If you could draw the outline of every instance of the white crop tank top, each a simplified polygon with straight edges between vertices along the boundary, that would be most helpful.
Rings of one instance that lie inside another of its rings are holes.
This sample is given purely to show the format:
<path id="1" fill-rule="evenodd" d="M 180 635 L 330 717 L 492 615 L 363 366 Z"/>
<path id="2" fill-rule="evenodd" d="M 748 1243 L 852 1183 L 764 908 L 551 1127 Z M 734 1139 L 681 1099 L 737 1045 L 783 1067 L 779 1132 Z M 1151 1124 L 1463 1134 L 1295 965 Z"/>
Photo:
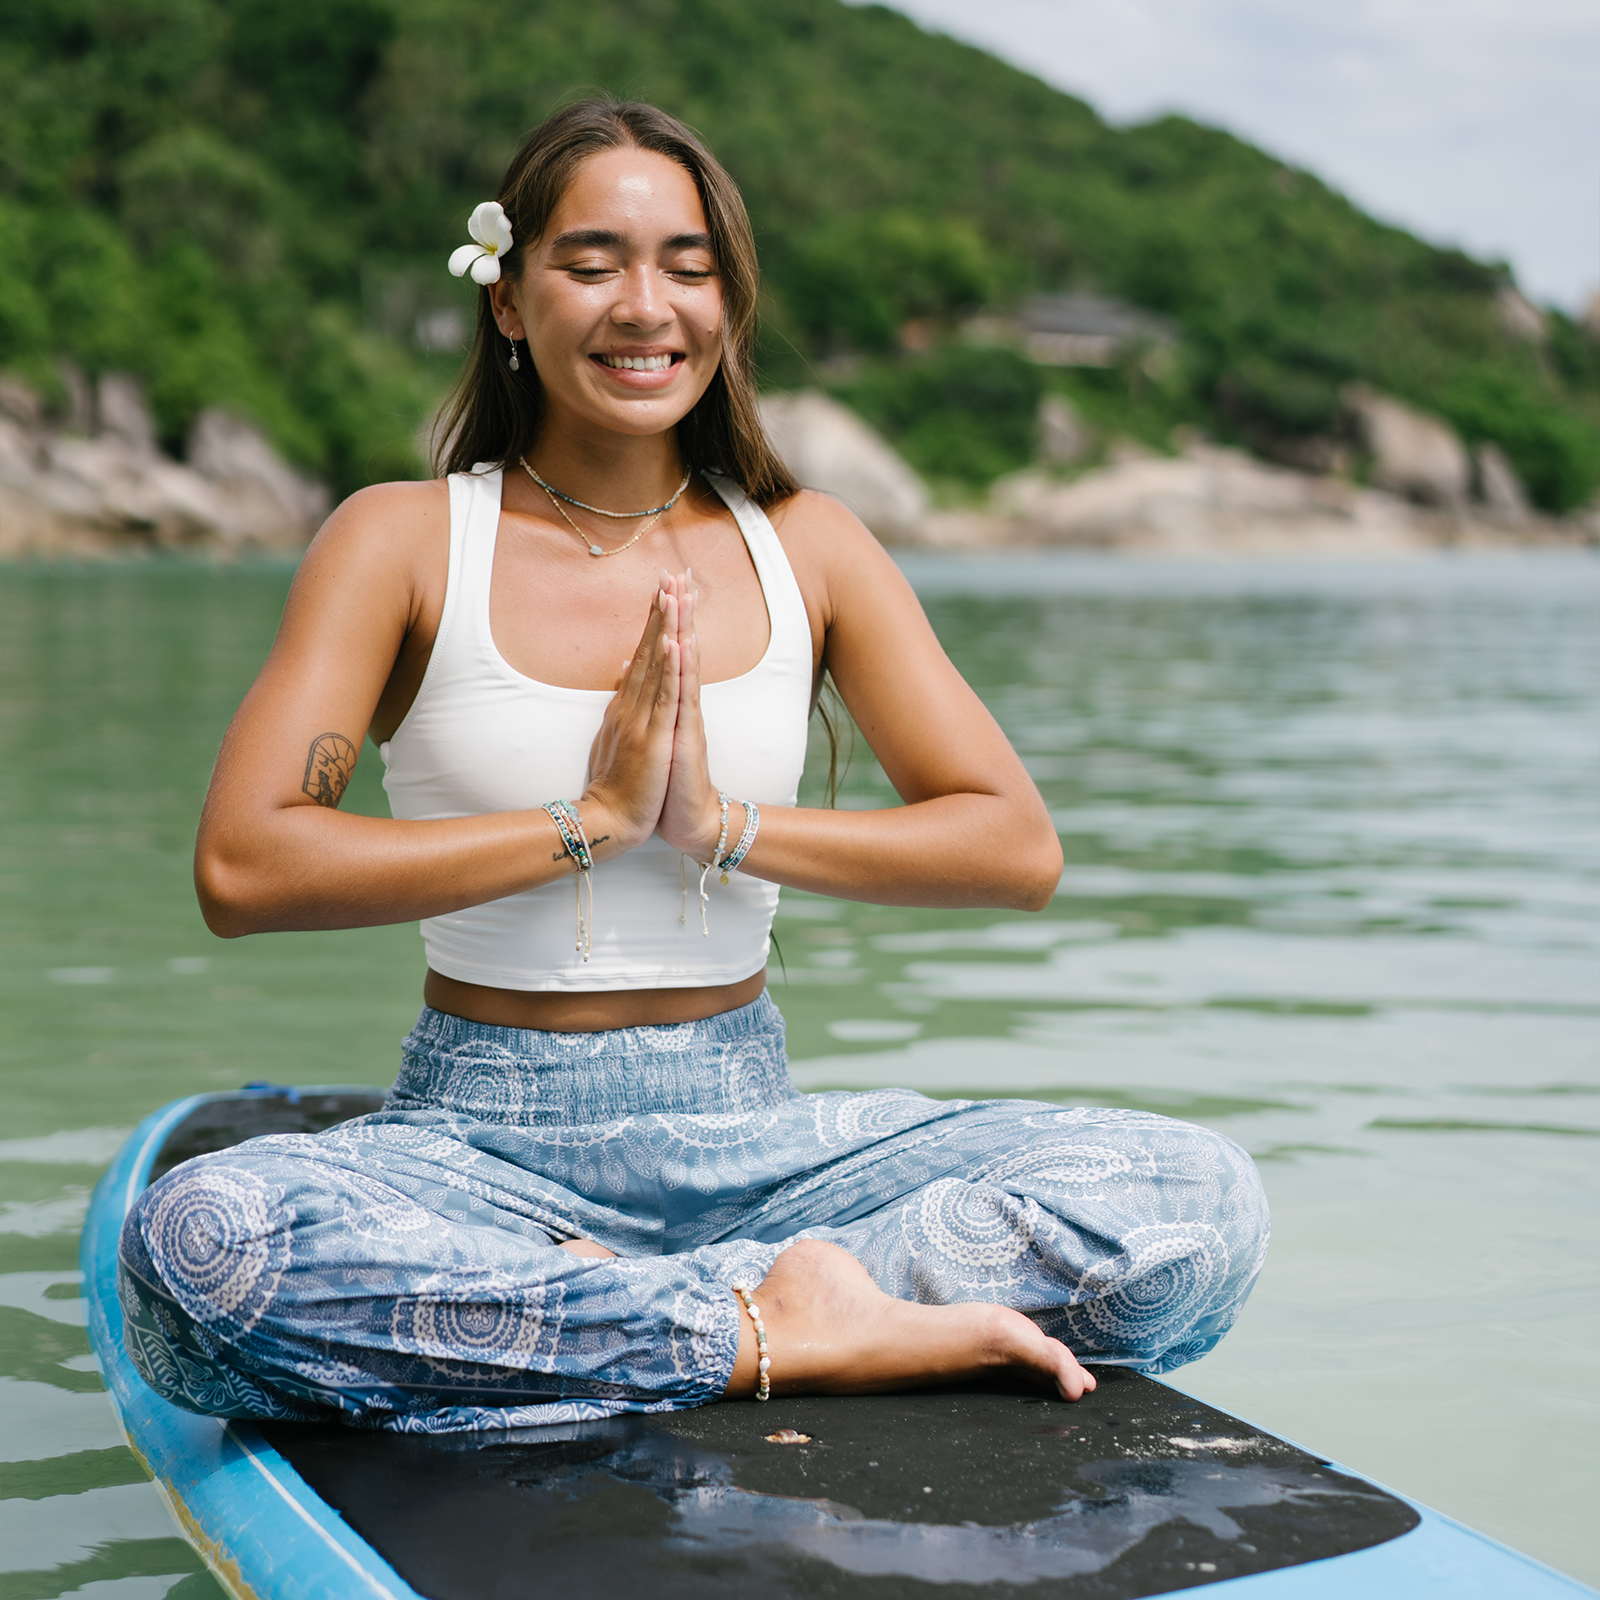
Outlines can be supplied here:
<path id="1" fill-rule="evenodd" d="M 530 808 L 560 797 L 576 800 L 586 785 L 589 753 L 612 692 L 551 685 L 523 676 L 501 656 L 490 633 L 490 589 L 501 507 L 501 471 L 450 475 L 449 577 L 438 632 L 416 700 L 390 741 L 380 746 L 392 815 L 400 819 L 431 820 Z M 714 872 L 707 878 L 709 938 L 702 933 L 695 865 L 687 863 L 688 905 L 684 921 L 679 854 L 657 836 L 593 868 L 594 918 L 587 964 L 574 948 L 575 915 L 572 874 L 533 889 L 421 922 L 429 967 L 459 981 L 517 990 L 572 991 L 709 986 L 741 981 L 765 965 L 779 887 L 736 871 L 724 887 Z M 758 665 L 737 678 L 702 685 L 702 704 L 712 781 L 731 796 L 766 806 L 794 806 L 805 756 L 812 687 L 812 637 L 803 598 L 778 537 L 765 513 L 729 480 L 706 474 L 738 522 L 760 583 L 769 620 L 769 643 Z"/>

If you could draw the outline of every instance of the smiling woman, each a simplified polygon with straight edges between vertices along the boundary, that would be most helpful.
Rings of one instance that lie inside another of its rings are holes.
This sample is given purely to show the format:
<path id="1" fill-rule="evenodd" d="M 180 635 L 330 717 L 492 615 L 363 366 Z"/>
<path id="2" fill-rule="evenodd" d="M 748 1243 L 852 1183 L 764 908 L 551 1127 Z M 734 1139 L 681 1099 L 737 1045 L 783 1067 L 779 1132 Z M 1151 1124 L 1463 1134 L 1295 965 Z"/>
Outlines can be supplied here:
<path id="1" fill-rule="evenodd" d="M 365 489 L 334 513 L 298 572 L 274 649 L 225 738 L 200 826 L 195 873 L 206 920 L 222 935 L 421 920 L 429 964 L 422 1010 L 385 1109 L 318 1136 L 277 1136 L 182 1164 L 142 1195 L 122 1232 L 123 1297 L 134 1356 L 147 1380 L 181 1405 L 234 1416 L 346 1415 L 380 1427 L 457 1429 L 690 1406 L 724 1397 L 875 1392 L 1014 1367 L 1067 1400 L 1095 1387 L 1074 1353 L 1157 1372 L 1196 1358 L 1228 1330 L 1262 1263 L 1267 1214 L 1249 1157 L 1219 1134 L 1143 1112 L 927 1099 L 904 1090 L 801 1096 L 787 1072 L 782 1019 L 764 989 L 770 931 L 781 885 L 891 905 L 1044 907 L 1058 883 L 1062 853 L 1041 797 L 997 725 L 941 650 L 909 586 L 860 522 L 827 498 L 797 490 L 760 428 L 750 372 L 757 280 L 750 228 L 735 186 L 689 130 L 652 107 L 591 101 L 564 109 L 532 134 L 451 264 L 479 281 L 479 333 L 450 414 L 443 480 Z M 796 806 L 808 718 L 827 670 L 903 803 L 847 813 Z M 364 732 L 380 747 L 392 820 L 339 812 Z"/>

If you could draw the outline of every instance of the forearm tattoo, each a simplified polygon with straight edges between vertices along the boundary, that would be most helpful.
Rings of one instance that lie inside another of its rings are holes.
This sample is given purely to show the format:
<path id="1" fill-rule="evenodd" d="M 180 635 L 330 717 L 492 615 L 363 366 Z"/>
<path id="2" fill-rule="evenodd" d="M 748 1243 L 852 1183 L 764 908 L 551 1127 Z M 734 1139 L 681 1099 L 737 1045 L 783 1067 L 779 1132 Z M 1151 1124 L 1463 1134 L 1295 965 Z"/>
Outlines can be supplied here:
<path id="1" fill-rule="evenodd" d="M 572 858 L 572 852 L 564 846 L 561 850 L 553 853 L 552 860 L 557 862 Z M 603 835 L 589 841 L 591 852 L 601 844 L 609 840 L 610 835 Z"/>
<path id="2" fill-rule="evenodd" d="M 339 733 L 329 732 L 318 736 L 310 745 L 302 788 L 318 805 L 336 809 L 348 784 L 358 757 L 358 747 Z"/>

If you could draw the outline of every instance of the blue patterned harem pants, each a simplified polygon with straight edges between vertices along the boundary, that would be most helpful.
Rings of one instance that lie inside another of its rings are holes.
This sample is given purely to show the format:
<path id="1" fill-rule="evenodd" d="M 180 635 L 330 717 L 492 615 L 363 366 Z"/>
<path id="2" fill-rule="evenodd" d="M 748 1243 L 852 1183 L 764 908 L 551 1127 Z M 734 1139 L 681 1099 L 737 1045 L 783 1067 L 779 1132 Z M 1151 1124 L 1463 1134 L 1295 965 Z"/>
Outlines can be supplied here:
<path id="1" fill-rule="evenodd" d="M 781 1015 L 766 994 L 746 1007 L 699 1022 L 572 1035 L 486 1026 L 425 1009 L 405 1044 L 402 1068 L 384 1110 L 318 1134 L 268 1136 L 182 1164 L 143 1193 L 124 1226 L 120 1283 L 128 1349 L 147 1383 L 181 1406 L 216 1415 L 344 1418 L 370 1426 L 423 1431 L 518 1426 L 694 1406 L 719 1398 L 731 1377 L 741 1322 L 730 1282 L 759 1281 L 784 1245 L 805 1236 L 843 1245 L 889 1294 L 926 1303 L 1000 1302 L 1020 1310 L 1082 1357 L 1159 1373 L 1201 1356 L 1230 1328 L 1263 1262 L 1267 1205 L 1251 1159 L 1221 1134 L 1152 1114 L 1015 1101 L 935 1101 L 908 1090 L 799 1094 L 788 1075 Z M 581 1236 L 618 1252 L 615 1260 L 580 1257 L 557 1246 Z"/>

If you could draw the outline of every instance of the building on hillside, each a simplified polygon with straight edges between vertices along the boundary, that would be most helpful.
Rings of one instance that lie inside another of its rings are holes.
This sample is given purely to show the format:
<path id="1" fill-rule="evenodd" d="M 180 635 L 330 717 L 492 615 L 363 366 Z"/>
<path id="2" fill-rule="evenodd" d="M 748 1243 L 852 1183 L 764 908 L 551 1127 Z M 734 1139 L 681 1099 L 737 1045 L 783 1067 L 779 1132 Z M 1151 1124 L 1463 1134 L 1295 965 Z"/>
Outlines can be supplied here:
<path id="1" fill-rule="evenodd" d="M 1116 300 L 1091 294 L 1075 293 L 1033 297 L 1020 307 L 1016 319 L 1019 346 L 1028 359 L 1041 365 L 1106 367 L 1114 365 L 1125 350 L 1134 346 L 1168 350 L 1176 341 L 1177 331 L 1168 320 Z"/>

